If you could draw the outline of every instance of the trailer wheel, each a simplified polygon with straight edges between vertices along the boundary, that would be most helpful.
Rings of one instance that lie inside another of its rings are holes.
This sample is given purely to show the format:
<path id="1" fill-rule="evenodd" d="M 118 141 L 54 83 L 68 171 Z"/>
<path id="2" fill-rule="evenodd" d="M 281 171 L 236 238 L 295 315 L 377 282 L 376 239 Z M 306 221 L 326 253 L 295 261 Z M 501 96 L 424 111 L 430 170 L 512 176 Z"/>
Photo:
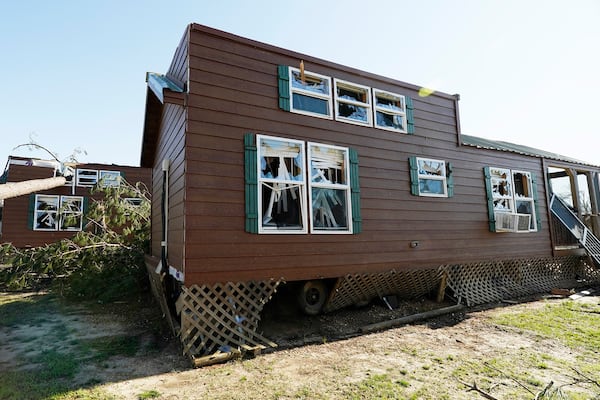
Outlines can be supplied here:
<path id="1" fill-rule="evenodd" d="M 312 315 L 316 315 L 320 313 L 325 303 L 328 293 L 327 287 L 324 281 L 318 280 L 314 280 L 310 281 L 307 281 L 300 287 L 298 299 L 300 307 L 305 314 Z"/>

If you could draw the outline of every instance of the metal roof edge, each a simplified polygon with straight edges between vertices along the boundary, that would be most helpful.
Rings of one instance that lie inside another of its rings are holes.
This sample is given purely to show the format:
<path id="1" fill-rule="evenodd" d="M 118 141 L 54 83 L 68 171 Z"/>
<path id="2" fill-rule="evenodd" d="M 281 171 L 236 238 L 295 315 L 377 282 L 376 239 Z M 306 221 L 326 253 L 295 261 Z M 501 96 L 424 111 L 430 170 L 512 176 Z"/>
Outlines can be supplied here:
<path id="1" fill-rule="evenodd" d="M 473 147 L 491 150 L 505 151 L 530 156 L 567 162 L 596 167 L 600 166 L 591 163 L 562 155 L 531 147 L 525 145 L 521 145 L 508 142 L 489 139 L 465 134 L 461 134 L 462 144 Z"/>
<path id="2" fill-rule="evenodd" d="M 177 93 L 183 93 L 183 88 L 180 87 L 166 76 L 165 75 L 151 72 L 147 72 L 146 77 L 146 81 L 148 86 L 161 102 L 164 103 L 164 95 L 163 93 L 164 89 L 167 89 Z"/>

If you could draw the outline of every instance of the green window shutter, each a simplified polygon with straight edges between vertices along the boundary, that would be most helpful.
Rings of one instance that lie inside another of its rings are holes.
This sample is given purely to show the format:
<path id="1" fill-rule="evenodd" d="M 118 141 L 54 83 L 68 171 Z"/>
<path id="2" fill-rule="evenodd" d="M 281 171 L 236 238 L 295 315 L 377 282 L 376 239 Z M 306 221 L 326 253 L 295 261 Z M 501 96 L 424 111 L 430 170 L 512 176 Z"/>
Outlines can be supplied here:
<path id="1" fill-rule="evenodd" d="M 496 232 L 496 224 L 494 212 L 494 204 L 493 199 L 491 177 L 490 168 L 486 166 L 484 169 L 485 183 L 487 198 L 488 209 L 489 227 L 490 232 Z"/>
<path id="2" fill-rule="evenodd" d="M 244 143 L 245 151 L 244 155 L 245 167 L 245 212 L 246 216 L 245 223 L 245 231 L 251 233 L 258 233 L 258 188 L 257 165 L 257 150 L 255 142 L 255 134 L 249 133 L 244 135 Z"/>
<path id="3" fill-rule="evenodd" d="M 532 193 L 534 201 L 535 215 L 536 219 L 537 231 L 541 231 L 542 227 L 539 209 L 538 203 L 537 182 L 536 175 L 533 173 L 531 173 L 532 189 Z"/>
<path id="4" fill-rule="evenodd" d="M 418 167 L 417 158 L 413 156 L 412 155 L 409 159 L 410 176 L 411 194 L 417 196 L 419 196 L 419 186 L 418 171 Z"/>
<path id="5" fill-rule="evenodd" d="M 414 110 L 412 100 L 409 96 L 405 96 L 406 107 L 407 129 L 407 133 L 410 134 L 414 134 L 415 130 L 414 125 Z"/>
<path id="6" fill-rule="evenodd" d="M 359 175 L 358 153 L 355 149 L 349 148 L 350 174 L 351 197 L 352 213 L 353 234 L 359 234 L 362 230 L 362 222 L 360 206 L 360 198 Z"/>
<path id="7" fill-rule="evenodd" d="M 35 210 L 36 196 L 35 194 L 31 194 L 29 195 L 28 216 L 28 228 L 33 231 L 34 227 L 35 215 Z"/>
<path id="8" fill-rule="evenodd" d="M 454 193 L 454 189 L 453 170 L 453 166 L 450 162 L 446 162 L 446 169 L 447 187 L 447 191 L 448 197 L 453 197 Z"/>
<path id="9" fill-rule="evenodd" d="M 279 102 L 279 108 L 286 111 L 290 111 L 290 98 L 289 75 L 289 67 L 284 65 L 278 65 L 278 80 Z"/>

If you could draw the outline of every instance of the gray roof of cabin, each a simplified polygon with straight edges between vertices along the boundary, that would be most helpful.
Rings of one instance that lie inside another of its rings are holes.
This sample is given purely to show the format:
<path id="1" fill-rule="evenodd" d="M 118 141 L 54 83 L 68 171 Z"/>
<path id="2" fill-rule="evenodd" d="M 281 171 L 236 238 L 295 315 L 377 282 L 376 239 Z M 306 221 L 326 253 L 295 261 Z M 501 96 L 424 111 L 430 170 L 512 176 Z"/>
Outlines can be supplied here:
<path id="1" fill-rule="evenodd" d="M 554 153 L 538 149 L 523 145 L 516 144 L 508 142 L 488 139 L 469 135 L 461 134 L 462 144 L 478 148 L 503 151 L 521 154 L 540 158 L 551 159 L 571 163 L 593 166 L 597 166 L 595 164 Z"/>

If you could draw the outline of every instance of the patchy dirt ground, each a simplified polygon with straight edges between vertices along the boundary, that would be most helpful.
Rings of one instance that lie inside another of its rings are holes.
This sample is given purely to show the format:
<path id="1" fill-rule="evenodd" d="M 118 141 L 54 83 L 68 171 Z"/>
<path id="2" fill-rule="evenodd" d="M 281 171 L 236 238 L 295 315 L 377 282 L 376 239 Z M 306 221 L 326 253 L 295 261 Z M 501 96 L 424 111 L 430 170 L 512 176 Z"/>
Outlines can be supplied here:
<path id="1" fill-rule="evenodd" d="M 280 348 L 251 359 L 239 360 L 198 369 L 191 368 L 189 360 L 181 356 L 178 340 L 164 336 L 164 331 L 157 328 L 157 304 L 139 304 L 133 310 L 126 304 L 93 307 L 60 307 L 60 311 L 29 322 L 0 328 L 0 371 L 27 368 L 25 361 L 44 349 L 55 348 L 67 353 L 79 344 L 93 339 L 124 336 L 138 338 L 135 354 L 107 356 L 100 361 L 91 356 L 73 378 L 76 386 L 93 387 L 102 394 L 120 399 L 137 399 L 144 394 L 163 399 L 376 399 L 384 398 L 467 399 L 483 398 L 473 385 L 498 399 L 532 399 L 552 382 L 554 388 L 561 386 L 566 398 L 581 399 L 600 398 L 600 375 L 586 381 L 576 372 L 600 363 L 599 351 L 574 350 L 558 341 L 529 332 L 496 324 L 493 318 L 502 313 L 541 308 L 567 300 L 561 298 L 539 297 L 513 305 L 499 304 L 492 308 L 469 309 L 422 322 L 370 334 L 356 335 L 361 326 L 441 306 L 429 301 L 401 303 L 399 309 L 389 311 L 381 303 L 310 318 L 292 312 L 289 308 L 273 307 L 267 309 L 262 327 L 265 336 L 280 344 Z M 600 305 L 600 296 L 586 296 L 576 301 Z M 90 354 L 98 352 L 98 348 L 90 348 Z"/>

